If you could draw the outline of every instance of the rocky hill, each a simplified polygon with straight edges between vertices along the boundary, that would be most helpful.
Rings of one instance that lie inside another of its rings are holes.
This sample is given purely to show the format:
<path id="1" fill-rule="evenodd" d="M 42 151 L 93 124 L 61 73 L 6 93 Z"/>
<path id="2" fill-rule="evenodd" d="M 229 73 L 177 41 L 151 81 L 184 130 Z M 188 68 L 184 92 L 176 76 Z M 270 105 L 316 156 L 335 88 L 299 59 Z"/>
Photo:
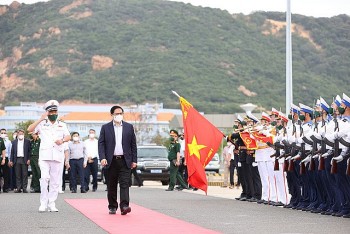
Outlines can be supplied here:
<path id="1" fill-rule="evenodd" d="M 53 98 L 63 101 L 102 103 L 128 103 L 163 102 L 167 108 L 179 107 L 178 99 L 170 92 L 175 90 L 195 105 L 198 110 L 208 113 L 230 113 L 241 110 L 238 105 L 249 102 L 256 103 L 261 109 L 284 108 L 285 101 L 285 14 L 277 12 L 258 12 L 250 15 L 232 14 L 222 10 L 198 7 L 183 3 L 158 0 L 52 0 L 48 2 L 28 5 L 14 2 L 9 6 L 0 6 L 0 102 L 4 105 L 16 104 L 20 101 L 43 101 Z M 350 69 L 350 16 L 342 15 L 330 18 L 316 18 L 293 14 L 292 18 L 293 44 L 293 71 L 294 101 L 312 105 L 320 95 L 331 102 L 332 97 L 343 92 L 348 93 Z"/>

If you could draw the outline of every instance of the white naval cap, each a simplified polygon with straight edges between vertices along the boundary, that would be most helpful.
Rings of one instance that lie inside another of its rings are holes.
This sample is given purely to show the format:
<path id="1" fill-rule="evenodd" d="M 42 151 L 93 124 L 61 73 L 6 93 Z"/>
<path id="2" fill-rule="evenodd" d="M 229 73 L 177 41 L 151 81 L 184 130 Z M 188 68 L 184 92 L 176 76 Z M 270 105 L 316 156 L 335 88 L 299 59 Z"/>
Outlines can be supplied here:
<path id="1" fill-rule="evenodd" d="M 343 92 L 343 97 L 342 102 L 348 107 L 350 107 L 350 98 L 344 93 Z"/>
<path id="2" fill-rule="evenodd" d="M 338 95 L 337 95 L 335 100 L 334 101 L 335 104 L 339 107 L 341 105 L 342 101 L 341 97 Z"/>
<path id="3" fill-rule="evenodd" d="M 45 103 L 44 108 L 47 111 L 51 111 L 58 110 L 59 102 L 56 100 L 49 100 L 49 101 Z"/>
<path id="4" fill-rule="evenodd" d="M 301 103 L 299 103 L 300 109 L 300 111 L 302 111 L 306 113 L 312 114 L 313 112 L 313 108 L 312 108 Z"/>
<path id="5" fill-rule="evenodd" d="M 293 113 L 295 113 L 299 114 L 300 110 L 300 108 L 294 104 L 292 102 L 291 105 L 291 109 Z"/>
<path id="6" fill-rule="evenodd" d="M 328 112 L 329 112 L 329 108 L 330 108 L 327 102 L 321 97 L 320 97 L 319 101 L 320 99 L 320 105 L 322 109 Z"/>

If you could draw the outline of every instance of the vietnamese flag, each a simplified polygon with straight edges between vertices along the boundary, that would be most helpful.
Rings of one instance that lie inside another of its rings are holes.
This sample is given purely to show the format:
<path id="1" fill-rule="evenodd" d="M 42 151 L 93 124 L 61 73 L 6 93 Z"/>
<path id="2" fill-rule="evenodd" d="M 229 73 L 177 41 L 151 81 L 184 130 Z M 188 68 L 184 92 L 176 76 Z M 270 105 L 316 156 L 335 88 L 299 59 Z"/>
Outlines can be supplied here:
<path id="1" fill-rule="evenodd" d="M 184 131 L 185 135 L 184 139 L 186 143 L 185 152 L 185 159 L 187 164 L 188 176 L 188 181 L 190 185 L 194 187 L 202 190 L 207 193 L 207 189 L 208 185 L 205 171 L 205 167 L 211 160 L 218 149 L 224 136 L 222 132 L 221 132 L 198 112 L 188 101 L 181 97 L 180 98 L 180 102 L 182 110 L 183 115 L 183 119 Z"/>

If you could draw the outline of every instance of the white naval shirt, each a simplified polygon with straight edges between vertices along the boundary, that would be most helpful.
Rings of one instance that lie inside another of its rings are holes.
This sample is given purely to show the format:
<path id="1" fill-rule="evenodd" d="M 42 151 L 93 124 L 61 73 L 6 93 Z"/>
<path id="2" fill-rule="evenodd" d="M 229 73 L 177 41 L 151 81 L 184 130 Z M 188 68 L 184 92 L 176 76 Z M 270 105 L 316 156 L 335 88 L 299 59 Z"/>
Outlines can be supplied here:
<path id="1" fill-rule="evenodd" d="M 86 149 L 87 156 L 93 158 L 91 159 L 98 158 L 98 140 L 95 138 L 91 140 L 90 137 L 88 140 L 87 138 L 84 142 Z"/>
<path id="2" fill-rule="evenodd" d="M 62 140 L 65 136 L 70 135 L 67 127 L 65 123 L 61 121 L 56 121 L 52 124 L 47 118 L 38 124 L 34 131 L 40 135 L 41 141 L 39 152 L 39 160 L 52 160 L 60 162 L 64 161 L 64 144 L 60 145 L 56 145 L 55 141 Z"/>

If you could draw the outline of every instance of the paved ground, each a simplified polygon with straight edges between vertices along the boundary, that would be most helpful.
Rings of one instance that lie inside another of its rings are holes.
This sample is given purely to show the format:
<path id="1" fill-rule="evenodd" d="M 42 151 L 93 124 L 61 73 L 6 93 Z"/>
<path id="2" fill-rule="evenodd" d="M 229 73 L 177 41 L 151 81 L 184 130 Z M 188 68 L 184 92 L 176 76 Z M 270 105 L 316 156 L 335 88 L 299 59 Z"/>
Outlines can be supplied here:
<path id="1" fill-rule="evenodd" d="M 221 188 L 217 186 L 210 186 L 206 197 L 203 191 L 181 191 L 165 192 L 166 187 L 156 182 L 145 182 L 145 186 L 140 188 L 136 187 L 131 187 L 131 202 L 167 215 L 187 221 L 203 227 L 225 233 L 349 233 L 350 227 L 350 220 L 314 214 L 253 203 L 237 201 L 233 198 L 240 195 L 240 189 Z M 0 194 L 1 223 L 0 233 L 106 233 L 105 231 L 67 204 L 63 199 L 70 198 L 97 198 L 106 199 L 105 185 L 100 184 L 97 192 L 84 194 L 79 193 L 73 194 L 69 192 L 59 196 L 57 203 L 59 213 L 38 213 L 39 199 L 39 194 L 15 194 L 11 192 L 7 194 Z M 154 233 L 163 233 L 156 226 Z"/>

